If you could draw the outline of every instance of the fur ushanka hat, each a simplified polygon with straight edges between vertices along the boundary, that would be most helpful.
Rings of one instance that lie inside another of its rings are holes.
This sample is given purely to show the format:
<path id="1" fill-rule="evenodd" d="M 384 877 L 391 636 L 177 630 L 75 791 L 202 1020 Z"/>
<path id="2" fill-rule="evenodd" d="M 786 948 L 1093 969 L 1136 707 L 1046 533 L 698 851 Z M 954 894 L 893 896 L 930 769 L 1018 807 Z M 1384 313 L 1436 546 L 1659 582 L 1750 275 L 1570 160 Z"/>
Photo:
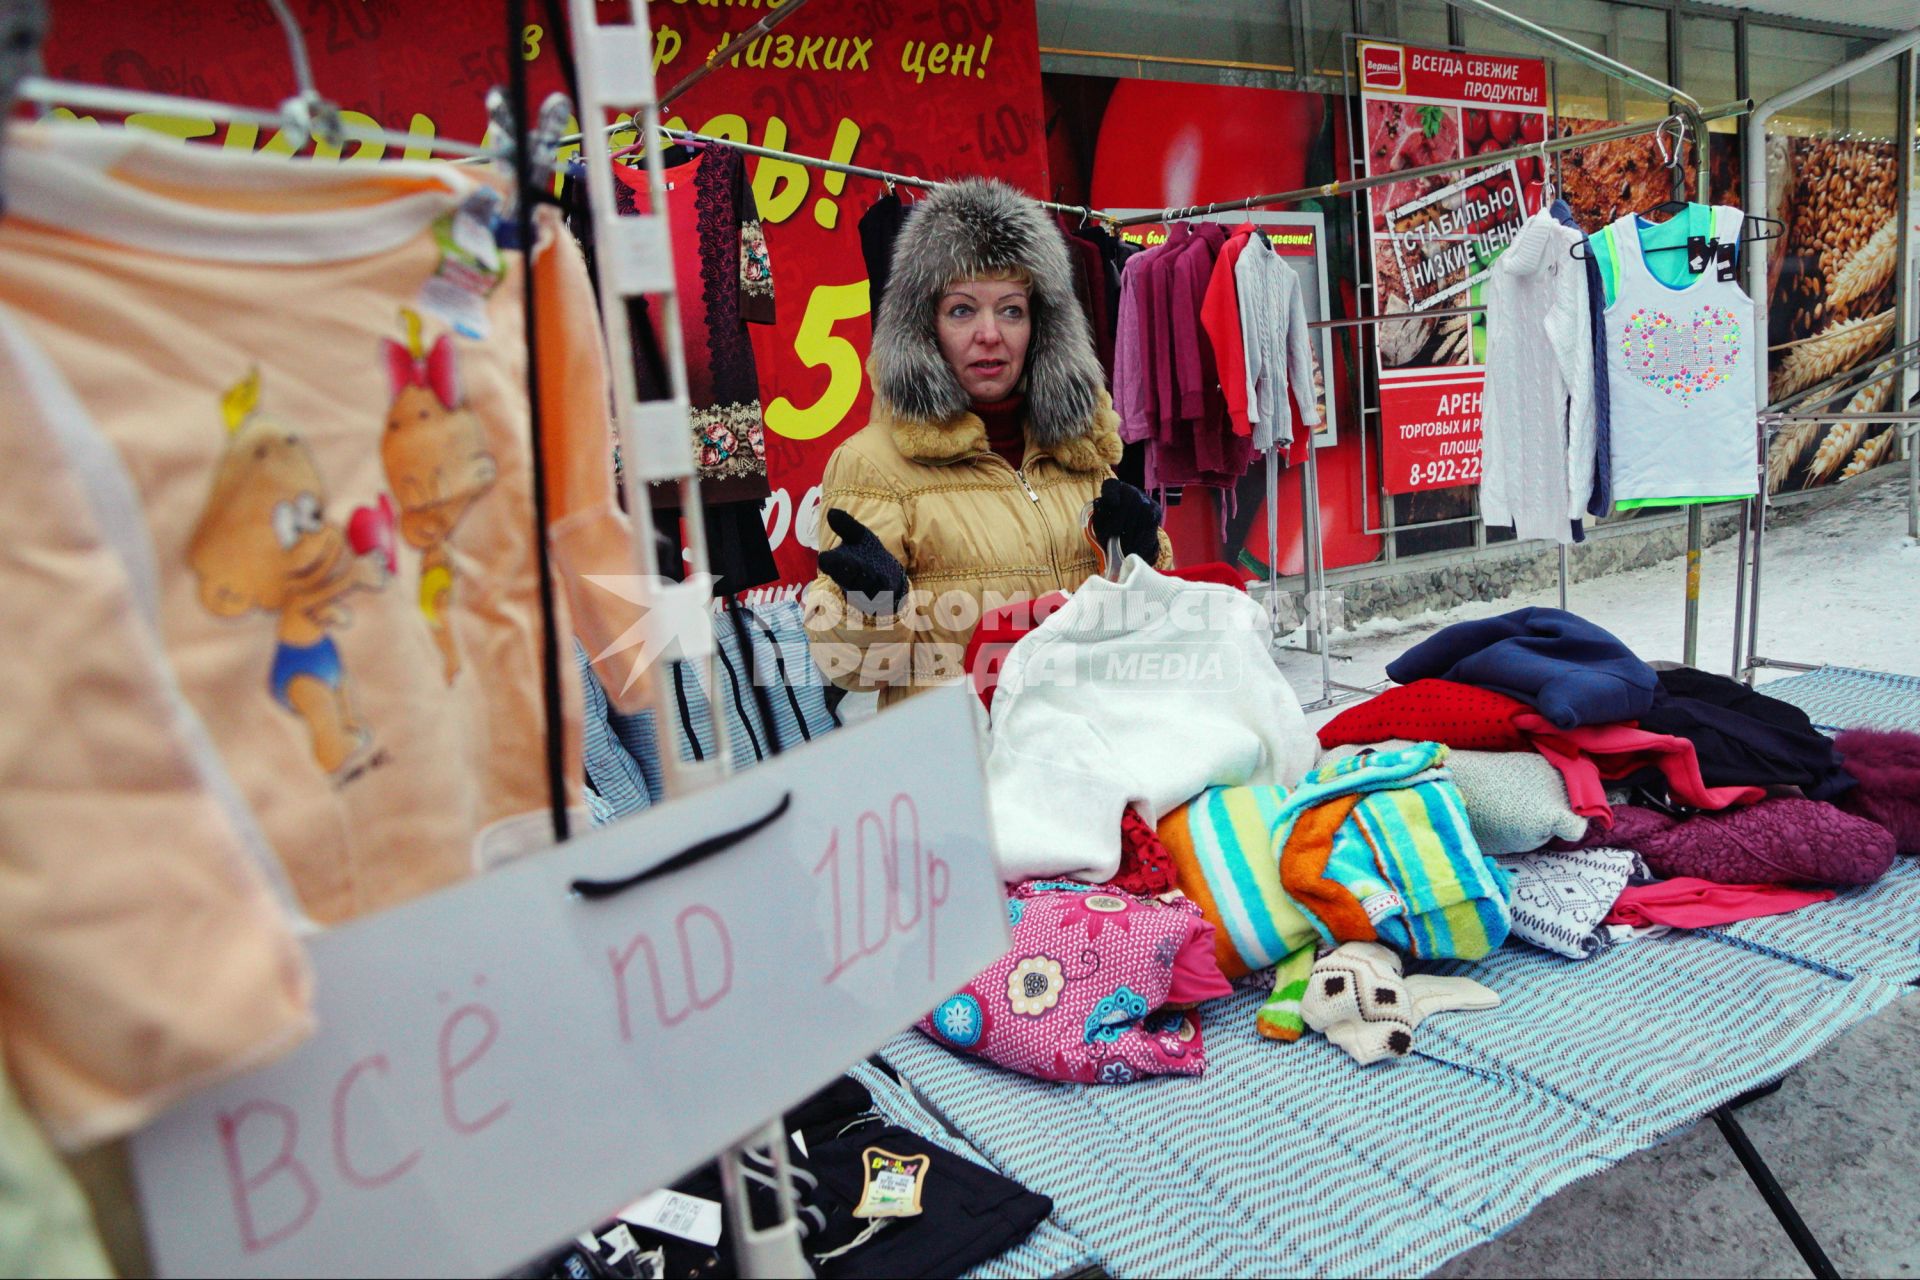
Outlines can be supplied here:
<path id="1" fill-rule="evenodd" d="M 1055 447 L 1086 433 L 1105 385 L 1087 321 L 1077 301 L 1063 234 L 1036 202 L 998 180 L 972 179 L 939 188 L 914 206 L 894 245 L 890 277 L 875 324 L 869 370 L 881 409 L 903 421 L 948 424 L 969 411 L 969 398 L 939 350 L 935 327 L 938 298 L 955 281 L 1025 273 L 1031 280 L 1032 332 L 1024 367 L 1029 436 L 1038 447 Z"/>

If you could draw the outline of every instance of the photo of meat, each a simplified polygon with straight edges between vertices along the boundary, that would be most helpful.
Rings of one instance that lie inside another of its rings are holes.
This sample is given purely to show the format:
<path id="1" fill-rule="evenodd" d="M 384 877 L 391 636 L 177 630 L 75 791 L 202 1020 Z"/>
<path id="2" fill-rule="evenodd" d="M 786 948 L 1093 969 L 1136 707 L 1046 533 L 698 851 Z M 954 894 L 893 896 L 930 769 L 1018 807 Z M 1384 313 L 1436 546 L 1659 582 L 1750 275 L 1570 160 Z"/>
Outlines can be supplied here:
<path id="1" fill-rule="evenodd" d="M 1671 171 L 1662 161 L 1658 145 L 1651 134 L 1633 138 L 1606 142 L 1565 152 L 1560 155 L 1559 189 L 1582 229 L 1592 233 L 1623 216 L 1652 209 L 1672 195 Z M 1560 117 L 1553 124 L 1555 138 L 1596 131 L 1620 122 Z M 1697 170 L 1689 155 L 1686 172 L 1689 191 L 1697 191 Z"/>
<path id="2" fill-rule="evenodd" d="M 1437 241 L 1424 242 L 1406 237 L 1396 244 L 1382 238 L 1376 240 L 1375 277 L 1380 315 L 1409 314 L 1409 320 L 1379 323 L 1375 337 L 1382 369 L 1468 364 L 1471 353 L 1466 322 L 1460 317 L 1436 318 L 1419 315 L 1403 273 L 1403 265 L 1437 260 L 1451 252 L 1458 253 L 1459 246 Z M 1442 277 L 1443 283 L 1465 280 L 1466 270 L 1459 268 Z"/>
<path id="3" fill-rule="evenodd" d="M 1367 172 L 1374 175 L 1410 169 L 1462 157 L 1459 113 L 1454 109 L 1430 104 L 1418 105 L 1372 100 L 1366 104 L 1366 122 L 1369 156 Z M 1370 190 L 1373 226 L 1376 231 L 1386 230 L 1386 212 L 1412 201 L 1455 180 L 1448 176 L 1437 176 L 1390 183 Z"/>

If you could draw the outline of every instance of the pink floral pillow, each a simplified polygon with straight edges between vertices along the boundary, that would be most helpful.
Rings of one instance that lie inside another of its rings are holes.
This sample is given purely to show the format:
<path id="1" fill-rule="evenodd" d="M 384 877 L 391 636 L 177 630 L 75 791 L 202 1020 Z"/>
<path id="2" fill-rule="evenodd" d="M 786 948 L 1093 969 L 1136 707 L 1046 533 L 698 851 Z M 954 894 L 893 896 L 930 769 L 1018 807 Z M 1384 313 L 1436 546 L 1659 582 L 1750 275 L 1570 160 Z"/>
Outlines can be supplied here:
<path id="1" fill-rule="evenodd" d="M 1137 897 L 1114 888 L 1067 881 L 1031 881 L 1014 888 L 1007 904 L 1014 942 L 1008 954 L 924 1018 L 919 1029 L 946 1046 L 1041 1079 L 1118 1085 L 1154 1075 L 1200 1075 L 1205 1069 L 1205 1050 L 1196 1015 L 1182 1011 L 1199 1001 L 1232 993 L 1214 958 L 1213 928 L 1187 899 L 1165 902 Z"/>

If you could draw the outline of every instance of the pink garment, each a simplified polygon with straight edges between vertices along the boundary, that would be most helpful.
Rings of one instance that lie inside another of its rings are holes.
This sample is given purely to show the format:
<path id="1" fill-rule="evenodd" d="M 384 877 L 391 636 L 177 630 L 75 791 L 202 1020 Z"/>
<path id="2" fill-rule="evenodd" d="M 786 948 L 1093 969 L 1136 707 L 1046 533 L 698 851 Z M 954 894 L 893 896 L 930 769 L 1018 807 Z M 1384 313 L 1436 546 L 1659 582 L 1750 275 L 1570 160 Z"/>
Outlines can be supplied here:
<path id="1" fill-rule="evenodd" d="M 1624 889 L 1602 923 L 1646 927 L 1660 925 L 1686 929 L 1703 928 L 1788 912 L 1836 897 L 1833 890 L 1808 890 L 1779 885 L 1723 885 L 1687 876 Z"/>
<path id="2" fill-rule="evenodd" d="M 1187 899 L 1164 902 L 1070 881 L 1029 881 L 1013 889 L 1008 904 L 1014 946 L 1002 959 L 922 1019 L 918 1028 L 947 1047 L 1041 1079 L 1083 1083 L 1122 1084 L 1157 1075 L 1200 1075 L 1205 1070 L 1205 1051 L 1197 1017 L 1177 1007 L 1233 993 L 1214 958 L 1214 929 Z"/>
<path id="3" fill-rule="evenodd" d="M 1125 263 L 1116 346 L 1114 402 L 1121 419 L 1120 435 L 1129 444 L 1154 437 L 1159 427 L 1157 371 L 1168 347 L 1153 331 L 1154 317 L 1162 312 L 1152 267 L 1169 249 L 1163 244 L 1135 255 Z"/>
<path id="4" fill-rule="evenodd" d="M 1562 773 L 1567 785 L 1571 806 L 1576 813 L 1611 826 L 1613 817 L 1602 780 L 1622 778 L 1646 766 L 1656 766 L 1667 779 L 1674 800 L 1700 810 L 1718 810 L 1764 800 L 1764 788 L 1739 786 L 1709 787 L 1702 781 L 1694 745 L 1688 739 L 1645 731 L 1628 722 L 1562 729 L 1534 711 L 1516 713 L 1512 720 L 1540 753 Z"/>

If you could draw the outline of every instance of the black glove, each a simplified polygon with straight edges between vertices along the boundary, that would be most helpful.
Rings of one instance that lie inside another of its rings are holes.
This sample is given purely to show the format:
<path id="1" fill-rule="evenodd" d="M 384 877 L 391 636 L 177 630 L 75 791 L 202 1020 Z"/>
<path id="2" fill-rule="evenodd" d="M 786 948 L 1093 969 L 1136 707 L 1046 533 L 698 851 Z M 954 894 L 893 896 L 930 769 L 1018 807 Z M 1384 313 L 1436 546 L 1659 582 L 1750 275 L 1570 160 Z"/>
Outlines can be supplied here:
<path id="1" fill-rule="evenodd" d="M 861 612 L 876 616 L 892 614 L 903 600 L 909 583 L 904 568 L 871 531 L 847 511 L 835 508 L 827 512 L 827 524 L 840 541 L 838 546 L 821 553 L 818 559 L 819 569 L 840 586 L 851 604 Z"/>
<path id="2" fill-rule="evenodd" d="M 1090 521 L 1093 534 L 1103 547 L 1116 537 L 1119 541 L 1122 555 L 1139 555 L 1150 567 L 1158 561 L 1160 550 L 1158 533 L 1161 517 L 1159 505 L 1143 491 L 1116 478 L 1104 480 L 1099 497 L 1093 503 Z"/>

